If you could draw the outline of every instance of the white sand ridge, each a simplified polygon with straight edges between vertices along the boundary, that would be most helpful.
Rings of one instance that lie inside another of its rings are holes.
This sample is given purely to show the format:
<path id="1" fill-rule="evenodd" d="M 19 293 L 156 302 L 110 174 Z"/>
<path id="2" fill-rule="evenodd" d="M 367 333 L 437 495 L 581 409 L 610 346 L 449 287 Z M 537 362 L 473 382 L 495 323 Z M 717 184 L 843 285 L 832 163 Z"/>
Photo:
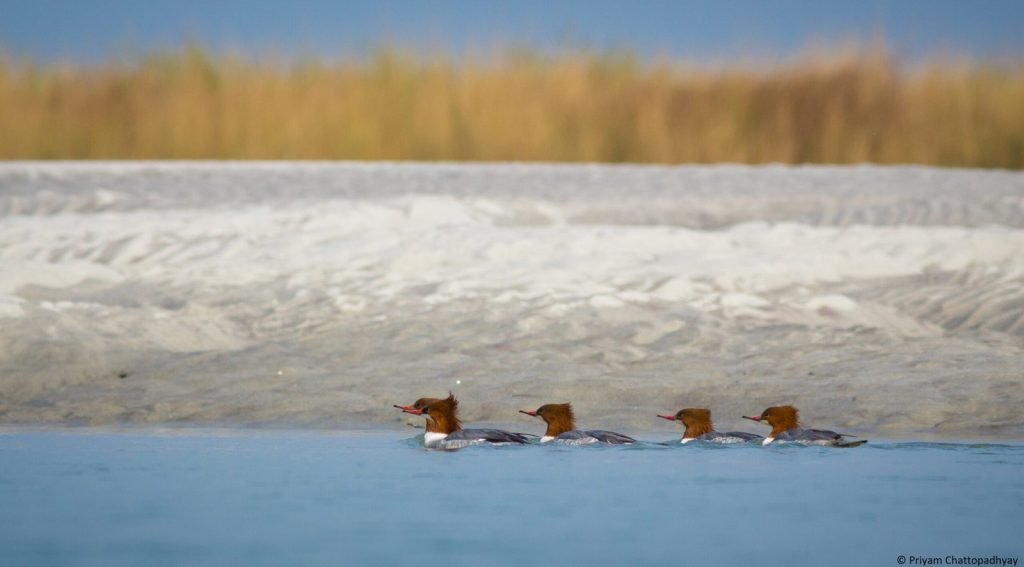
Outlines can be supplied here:
<path id="1" fill-rule="evenodd" d="M 1024 331 L 1024 231 L 1017 222 L 1024 192 L 1020 174 L 889 168 L 627 168 L 488 166 L 167 165 L 107 166 L 16 164 L 0 167 L 0 246 L 0 368 L 3 372 L 0 420 L 291 420 L 303 422 L 392 419 L 388 399 L 451 388 L 458 378 L 466 394 L 478 398 L 476 418 L 503 419 L 500 400 L 564 397 L 625 424 L 642 424 L 636 414 L 665 399 L 731 408 L 798 399 L 811 415 L 842 413 L 840 425 L 964 433 L 1014 432 L 1022 426 L 1006 393 L 1018 381 Z M 954 415 L 961 398 L 990 402 L 977 417 Z M 639 184 L 612 204 L 607 178 Z M 857 182 L 870 188 L 872 179 L 885 191 L 850 191 Z M 474 188 L 493 172 L 497 189 Z M 301 185 L 327 179 L 335 191 Z M 933 185 L 940 205 L 922 198 Z M 361 188 L 376 177 L 382 187 Z M 210 204 L 199 205 L 204 187 Z"/>

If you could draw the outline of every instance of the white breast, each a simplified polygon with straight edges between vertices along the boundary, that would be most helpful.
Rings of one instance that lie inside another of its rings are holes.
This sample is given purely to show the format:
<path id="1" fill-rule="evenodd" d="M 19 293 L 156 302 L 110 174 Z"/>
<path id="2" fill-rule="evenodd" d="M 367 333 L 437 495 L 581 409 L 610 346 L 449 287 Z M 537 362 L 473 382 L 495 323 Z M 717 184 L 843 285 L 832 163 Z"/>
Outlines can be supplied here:
<path id="1" fill-rule="evenodd" d="M 438 446 L 447 436 L 447 434 L 436 432 L 427 432 L 424 436 L 424 445 L 429 448 L 433 448 Z"/>
<path id="2" fill-rule="evenodd" d="M 680 442 L 681 444 L 685 444 L 695 440 L 695 438 L 682 438 Z"/>
<path id="3" fill-rule="evenodd" d="M 768 445 L 775 441 L 775 438 L 773 437 L 766 437 L 762 443 L 764 445 Z"/>
<path id="4" fill-rule="evenodd" d="M 544 435 L 540 440 L 541 443 L 546 443 L 551 441 L 555 439 L 555 438 L 556 437 Z"/>

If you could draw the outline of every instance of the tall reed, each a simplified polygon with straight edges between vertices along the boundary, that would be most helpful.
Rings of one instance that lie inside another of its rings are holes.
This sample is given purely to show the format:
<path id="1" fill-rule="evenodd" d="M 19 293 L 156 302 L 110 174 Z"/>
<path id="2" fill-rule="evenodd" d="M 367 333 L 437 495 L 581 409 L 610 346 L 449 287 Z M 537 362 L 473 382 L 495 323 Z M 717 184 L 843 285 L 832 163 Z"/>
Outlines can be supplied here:
<path id="1" fill-rule="evenodd" d="M 678 163 L 738 162 L 747 163 L 903 163 L 1012 168 L 1024 168 L 1024 66 L 1019 61 L 999 64 L 941 60 L 905 70 L 885 50 L 869 49 L 828 56 L 810 55 L 760 71 L 755 66 L 695 67 L 671 60 L 643 61 L 627 54 L 566 53 L 548 56 L 516 51 L 500 57 L 415 57 L 387 49 L 364 61 L 265 63 L 212 55 L 192 46 L 177 52 L 147 56 L 135 62 L 80 66 L 40 65 L 0 56 L 0 159 L 181 158 L 412 160 L 518 160 Z"/>

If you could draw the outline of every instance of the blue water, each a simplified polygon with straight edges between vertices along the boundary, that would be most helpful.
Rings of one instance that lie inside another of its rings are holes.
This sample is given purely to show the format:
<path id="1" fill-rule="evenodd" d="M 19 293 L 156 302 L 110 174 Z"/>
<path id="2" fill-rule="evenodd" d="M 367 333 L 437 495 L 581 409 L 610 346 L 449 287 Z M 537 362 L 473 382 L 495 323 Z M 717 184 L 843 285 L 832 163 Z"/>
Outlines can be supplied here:
<path id="1" fill-rule="evenodd" d="M 476 447 L 456 452 L 425 451 L 404 431 L 343 433 L 231 431 L 136 432 L 8 432 L 0 436 L 0 565 L 425 565 L 620 564 L 897 565 L 897 556 L 1024 556 L 1024 446 L 1017 444 L 970 444 L 877 442 L 852 450 L 792 446 Z"/>

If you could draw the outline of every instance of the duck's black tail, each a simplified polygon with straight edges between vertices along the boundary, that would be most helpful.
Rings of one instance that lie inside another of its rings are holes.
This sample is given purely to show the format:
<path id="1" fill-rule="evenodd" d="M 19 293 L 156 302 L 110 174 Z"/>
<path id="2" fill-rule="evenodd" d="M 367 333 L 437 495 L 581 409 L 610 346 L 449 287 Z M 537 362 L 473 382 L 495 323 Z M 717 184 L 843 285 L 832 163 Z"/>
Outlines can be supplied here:
<path id="1" fill-rule="evenodd" d="M 835 445 L 836 447 L 845 448 L 850 448 L 859 446 L 867 443 L 869 440 L 858 440 L 854 441 L 846 441 L 840 442 Z"/>

